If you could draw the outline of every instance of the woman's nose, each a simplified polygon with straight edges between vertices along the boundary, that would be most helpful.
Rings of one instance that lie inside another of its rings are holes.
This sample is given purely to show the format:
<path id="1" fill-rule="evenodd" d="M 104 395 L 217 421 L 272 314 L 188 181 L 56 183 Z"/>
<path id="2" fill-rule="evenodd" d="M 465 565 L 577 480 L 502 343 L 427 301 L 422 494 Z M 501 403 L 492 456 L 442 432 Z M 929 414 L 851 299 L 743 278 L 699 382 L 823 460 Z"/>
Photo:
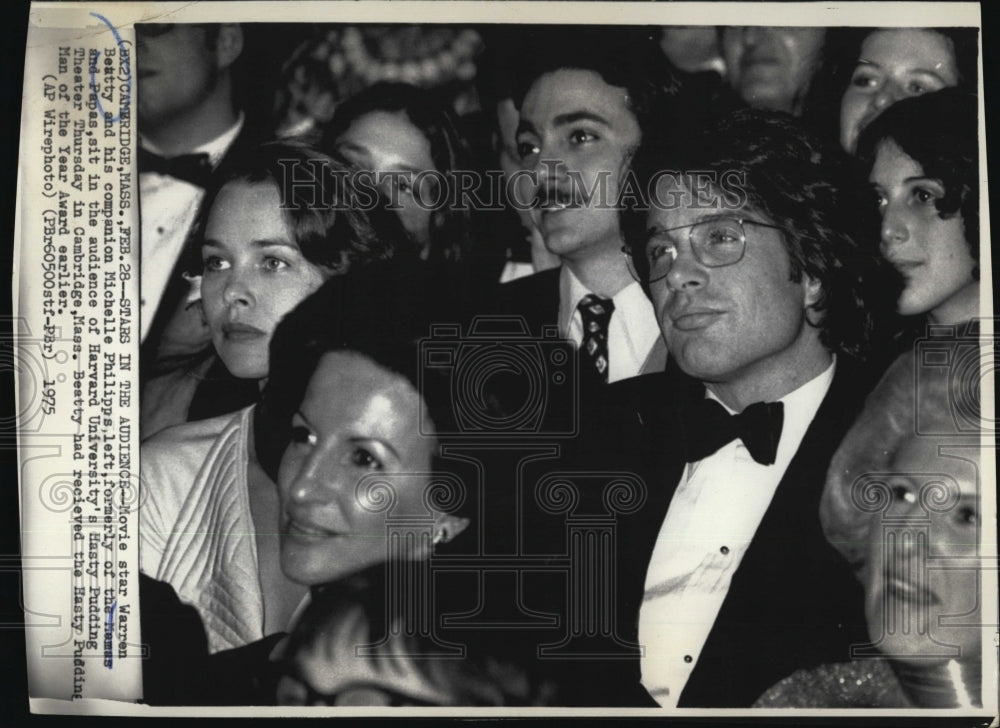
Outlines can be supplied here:
<path id="1" fill-rule="evenodd" d="M 254 302 L 253 287 L 246 273 L 241 272 L 234 269 L 228 278 L 224 291 L 224 300 L 227 306 L 239 305 L 246 306 L 251 306 Z"/>
<path id="2" fill-rule="evenodd" d="M 898 246 L 908 241 L 909 237 L 908 227 L 903 215 L 891 206 L 886 209 L 883 217 L 881 231 L 881 247 L 883 255 L 890 257 L 890 253 Z"/>
<path id="3" fill-rule="evenodd" d="M 314 452 L 303 461 L 289 491 L 291 501 L 301 504 L 312 504 L 328 502 L 339 492 L 339 470 L 330 466 L 323 454 Z"/>
<path id="4" fill-rule="evenodd" d="M 906 95 L 899 84 L 891 80 L 886 80 L 874 97 L 874 106 L 880 113 L 888 107 L 900 100 Z"/>

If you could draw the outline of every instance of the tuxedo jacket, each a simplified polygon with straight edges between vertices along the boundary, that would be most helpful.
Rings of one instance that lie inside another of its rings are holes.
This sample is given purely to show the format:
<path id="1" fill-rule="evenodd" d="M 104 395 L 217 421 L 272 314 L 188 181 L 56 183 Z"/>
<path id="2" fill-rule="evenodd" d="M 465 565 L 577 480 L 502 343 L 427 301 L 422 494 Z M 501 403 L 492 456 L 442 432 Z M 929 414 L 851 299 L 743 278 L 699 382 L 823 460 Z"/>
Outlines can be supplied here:
<path id="1" fill-rule="evenodd" d="M 786 471 L 740 565 L 696 665 L 680 697 L 679 707 L 749 707 L 768 687 L 799 669 L 850 659 L 850 644 L 867 642 L 863 609 L 863 591 L 846 563 L 824 538 L 819 518 L 819 504 L 828 465 L 841 440 L 862 405 L 869 380 L 841 357 L 833 382 Z M 704 388 L 678 371 L 671 361 L 664 373 L 625 380 L 610 386 L 601 421 L 587 428 L 577 460 L 605 470 L 637 472 L 647 486 L 645 504 L 631 515 L 618 515 L 614 581 L 617 639 L 638 644 L 638 620 L 649 562 L 665 515 L 685 468 L 683 408 L 685 401 L 704 397 Z M 637 659 L 616 665 L 626 683 L 637 683 L 640 675 Z M 617 694 L 597 698 L 591 693 L 583 702 L 619 704 Z M 592 669 L 607 672 L 609 665 L 594 660 Z M 601 680 L 581 680 L 592 692 Z"/>
<path id="2" fill-rule="evenodd" d="M 508 316 L 520 316 L 526 324 L 530 332 L 536 336 L 540 336 L 544 327 L 559 327 L 560 289 L 560 267 L 539 272 L 504 284 L 498 287 L 490 313 Z M 658 338 L 648 355 L 641 370 L 643 374 L 663 371 L 667 357 L 666 347 L 662 338 Z M 613 350 L 609 355 L 614 356 Z"/>

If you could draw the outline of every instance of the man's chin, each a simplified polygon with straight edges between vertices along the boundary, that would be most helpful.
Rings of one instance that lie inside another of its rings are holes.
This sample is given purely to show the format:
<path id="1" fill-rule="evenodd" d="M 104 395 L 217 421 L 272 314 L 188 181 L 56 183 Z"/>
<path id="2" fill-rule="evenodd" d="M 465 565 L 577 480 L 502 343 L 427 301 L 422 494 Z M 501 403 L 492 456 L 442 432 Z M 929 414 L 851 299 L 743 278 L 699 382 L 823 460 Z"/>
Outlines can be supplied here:
<path id="1" fill-rule="evenodd" d="M 673 345 L 670 343 L 666 346 L 681 370 L 686 374 L 694 378 L 707 383 L 726 380 L 726 375 L 734 368 L 730 363 L 729 351 L 715 343 L 707 340 L 703 332 L 692 336 L 678 337 L 672 337 Z"/>

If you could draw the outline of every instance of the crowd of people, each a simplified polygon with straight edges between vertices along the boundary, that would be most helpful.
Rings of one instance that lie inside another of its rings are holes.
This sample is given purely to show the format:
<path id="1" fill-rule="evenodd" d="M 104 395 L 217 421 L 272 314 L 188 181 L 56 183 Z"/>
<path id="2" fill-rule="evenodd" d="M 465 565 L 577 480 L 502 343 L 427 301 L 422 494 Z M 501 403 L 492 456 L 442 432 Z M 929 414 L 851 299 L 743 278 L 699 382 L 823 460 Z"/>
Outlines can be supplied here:
<path id="1" fill-rule="evenodd" d="M 978 34 L 974 29 L 719 27 L 495 27 L 478 29 L 477 112 L 460 115 L 431 88 L 385 79 L 360 90 L 295 137 L 278 138 L 259 112 L 273 106 L 267 85 L 237 92 L 249 35 L 240 25 L 136 25 L 142 234 L 141 569 L 145 699 L 152 703 L 340 705 L 767 707 L 981 707 L 983 599 L 979 590 L 980 462 Z"/>

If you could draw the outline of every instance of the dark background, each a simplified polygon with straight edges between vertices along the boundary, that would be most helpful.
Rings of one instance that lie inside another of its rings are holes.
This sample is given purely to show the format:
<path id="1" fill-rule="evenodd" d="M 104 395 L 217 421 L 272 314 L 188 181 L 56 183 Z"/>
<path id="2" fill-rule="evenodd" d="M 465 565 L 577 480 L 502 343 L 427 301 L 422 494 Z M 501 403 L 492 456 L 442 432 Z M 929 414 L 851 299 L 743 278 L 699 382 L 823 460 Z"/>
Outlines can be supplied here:
<path id="1" fill-rule="evenodd" d="M 0 74 L 2 139 L 0 143 L 0 296 L 0 323 L 5 329 L 3 336 L 9 335 L 12 310 L 11 284 L 15 201 L 24 52 L 29 5 L 26 0 L 5 0 L 0 6 L 0 51 L 5 59 Z M 0 623 L 15 622 L 21 618 L 20 580 L 17 573 L 3 570 L 20 549 L 20 528 L 18 511 L 16 439 L 8 423 L 14 409 L 14 376 L 9 355 L 0 356 L 0 524 Z M 25 647 L 23 631 L 0 625 L 0 726 L 38 724 L 75 725 L 100 721 L 105 726 L 135 722 L 132 718 L 99 718 L 95 716 L 32 716 L 28 712 Z M 987 133 L 988 170 L 994 181 L 990 197 L 990 209 L 1000 209 L 992 203 L 1000 199 L 1000 183 L 996 182 L 996 152 L 1000 142 L 992 132 L 1000 103 L 998 57 L 1000 53 L 1000 9 L 996 2 L 982 5 L 982 33 Z M 954 719 L 932 719 L 924 718 L 878 721 L 878 725 L 984 725 L 988 722 Z M 713 719 L 688 721 L 711 726 L 733 724 L 777 724 L 777 719 Z M 831 725 L 831 719 L 806 719 L 799 717 L 785 725 Z M 572 725 L 597 721 L 575 718 L 544 721 L 546 725 L 557 723 Z M 874 725 L 873 717 L 848 721 L 842 720 L 837 724 Z M 411 721 L 428 726 L 441 724 L 441 719 Z M 389 723 L 386 719 L 374 719 L 363 723 Z M 646 719 L 632 719 L 636 723 L 651 723 Z M 666 723 L 660 718 L 655 724 Z"/>

